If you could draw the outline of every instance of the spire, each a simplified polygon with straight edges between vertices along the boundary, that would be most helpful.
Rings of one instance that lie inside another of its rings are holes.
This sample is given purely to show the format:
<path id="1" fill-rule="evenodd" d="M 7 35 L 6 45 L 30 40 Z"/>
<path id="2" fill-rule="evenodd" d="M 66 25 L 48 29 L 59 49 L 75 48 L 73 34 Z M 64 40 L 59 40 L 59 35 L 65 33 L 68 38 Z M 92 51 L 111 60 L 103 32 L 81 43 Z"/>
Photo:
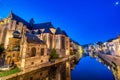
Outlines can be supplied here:
<path id="1" fill-rule="evenodd" d="M 32 26 L 34 23 L 34 19 L 32 17 L 29 22 Z"/>
<path id="2" fill-rule="evenodd" d="M 32 30 L 34 25 L 34 19 L 32 17 L 29 22 L 30 26 L 29 27 L 30 30 Z"/>
<path id="3" fill-rule="evenodd" d="M 13 14 L 12 9 L 9 14 L 8 18 L 12 18 L 13 16 Z"/>

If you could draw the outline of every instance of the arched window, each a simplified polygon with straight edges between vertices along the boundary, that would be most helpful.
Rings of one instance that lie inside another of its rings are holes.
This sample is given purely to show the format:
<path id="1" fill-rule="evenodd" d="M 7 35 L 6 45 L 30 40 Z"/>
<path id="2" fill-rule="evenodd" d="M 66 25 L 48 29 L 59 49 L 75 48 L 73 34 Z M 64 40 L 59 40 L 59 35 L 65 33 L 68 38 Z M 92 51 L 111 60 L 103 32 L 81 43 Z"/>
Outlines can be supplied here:
<path id="1" fill-rule="evenodd" d="M 60 38 L 56 37 L 56 48 L 59 48 L 59 39 Z"/>
<path id="2" fill-rule="evenodd" d="M 34 57 L 36 54 L 36 48 L 34 46 L 31 50 L 31 57 Z"/>
<path id="3" fill-rule="evenodd" d="M 61 46 L 62 47 L 60 48 L 65 49 L 65 37 L 61 37 L 61 43 L 62 41 Z"/>

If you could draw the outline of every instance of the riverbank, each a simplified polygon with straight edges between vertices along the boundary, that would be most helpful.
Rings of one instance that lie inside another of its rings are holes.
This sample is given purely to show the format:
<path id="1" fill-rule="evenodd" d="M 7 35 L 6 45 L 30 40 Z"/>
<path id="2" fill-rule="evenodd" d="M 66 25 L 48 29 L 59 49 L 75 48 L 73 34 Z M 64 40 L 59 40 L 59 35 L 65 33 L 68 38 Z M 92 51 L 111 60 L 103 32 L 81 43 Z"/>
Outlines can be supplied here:
<path id="1" fill-rule="evenodd" d="M 68 60 L 68 61 L 72 59 L 74 59 L 75 55 L 70 55 L 72 56 L 66 56 L 65 58 L 57 59 L 56 58 L 55 62 L 49 62 L 44 64 L 38 65 L 35 66 L 37 67 L 31 67 L 31 68 L 24 71 L 21 71 L 17 73 L 13 74 L 3 77 L 0 78 L 0 80 L 4 80 L 8 79 L 19 76 L 23 75 L 32 71 L 34 71 L 38 69 L 51 66 L 64 62 Z"/>

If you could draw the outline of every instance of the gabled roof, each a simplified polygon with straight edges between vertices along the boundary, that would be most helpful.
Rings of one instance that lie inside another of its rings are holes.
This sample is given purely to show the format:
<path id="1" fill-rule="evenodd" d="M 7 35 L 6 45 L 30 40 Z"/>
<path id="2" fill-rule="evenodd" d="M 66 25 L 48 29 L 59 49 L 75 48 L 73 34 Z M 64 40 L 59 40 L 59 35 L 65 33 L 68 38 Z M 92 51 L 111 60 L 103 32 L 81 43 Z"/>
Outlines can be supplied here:
<path id="1" fill-rule="evenodd" d="M 56 30 L 56 34 L 55 32 L 56 35 L 61 34 L 63 34 L 62 30 L 58 27 Z"/>
<path id="2" fill-rule="evenodd" d="M 40 44 L 44 44 L 44 41 L 41 40 L 36 36 L 34 34 L 26 33 L 27 41 L 29 43 Z"/>
<path id="3" fill-rule="evenodd" d="M 43 29 L 50 28 L 54 28 L 52 24 L 50 23 L 52 22 L 48 22 L 44 23 L 34 24 L 33 30 L 34 29 L 42 29 L 45 28 Z"/>
<path id="4" fill-rule="evenodd" d="M 51 33 L 50 28 L 45 28 L 44 32 L 42 33 L 48 33 L 52 34 L 52 31 Z"/>
<path id="5" fill-rule="evenodd" d="M 18 22 L 16 23 L 21 22 L 28 27 L 29 25 L 29 23 L 15 14 L 11 11 L 8 17 L 9 18 L 13 19 L 11 20 L 16 20 Z"/>

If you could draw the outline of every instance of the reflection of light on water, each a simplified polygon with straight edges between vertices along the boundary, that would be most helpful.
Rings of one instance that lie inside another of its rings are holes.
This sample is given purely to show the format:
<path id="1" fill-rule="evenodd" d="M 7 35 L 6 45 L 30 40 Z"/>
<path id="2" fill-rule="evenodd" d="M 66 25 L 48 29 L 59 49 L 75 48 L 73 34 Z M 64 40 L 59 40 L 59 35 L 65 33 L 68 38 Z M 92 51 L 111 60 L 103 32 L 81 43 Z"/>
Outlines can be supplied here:
<path id="1" fill-rule="evenodd" d="M 109 65 L 107 68 L 110 70 L 110 69 Z"/>

